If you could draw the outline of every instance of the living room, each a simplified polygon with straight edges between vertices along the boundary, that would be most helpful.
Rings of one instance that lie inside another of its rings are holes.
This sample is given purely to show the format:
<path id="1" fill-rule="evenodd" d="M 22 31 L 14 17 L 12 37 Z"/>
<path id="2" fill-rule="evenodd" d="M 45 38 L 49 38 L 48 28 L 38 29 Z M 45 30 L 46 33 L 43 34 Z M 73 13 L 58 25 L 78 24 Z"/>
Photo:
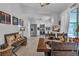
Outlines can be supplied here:
<path id="1" fill-rule="evenodd" d="M 79 6 L 78 8 L 79 4 L 77 3 L 0 3 L 0 33 L 1 34 L 0 37 L 0 55 L 3 56 L 10 56 L 8 55 L 13 56 L 64 56 L 62 55 L 67 56 L 75 56 L 79 55 L 78 51 L 78 44 L 76 43 L 67 43 L 70 42 L 74 41 L 74 42 L 78 40 L 78 33 L 79 29 L 77 29 L 78 27 L 78 12 Z M 51 43 L 52 45 L 53 46 L 53 43 L 50 42 L 54 42 L 52 41 L 57 42 L 56 44 L 57 44 L 59 43 L 61 46 L 61 43 L 59 42 L 64 42 L 63 43 L 62 45 L 67 44 L 70 44 L 66 46 L 64 46 L 67 48 L 62 47 L 61 48 L 61 49 L 59 49 L 61 47 L 56 46 L 59 50 L 56 51 L 52 50 L 51 52 L 52 48 L 56 48 L 54 47 L 50 47 Z M 64 52 L 64 50 L 63 51 L 62 49 L 65 49 L 68 48 L 68 46 L 69 46 L 69 50 L 68 49 Z M 74 47 L 77 47 L 77 48 L 74 49 Z M 73 50 L 73 54 L 71 51 Z M 62 53 L 61 52 L 60 50 L 61 50 L 62 50 Z M 63 36 L 64 38 L 64 39 L 62 38 Z M 60 37 L 57 36 L 59 35 Z M 71 49 L 72 47 L 73 49 Z M 73 20 L 74 19 L 76 20 Z M 48 39 L 50 40 L 47 40 Z"/>

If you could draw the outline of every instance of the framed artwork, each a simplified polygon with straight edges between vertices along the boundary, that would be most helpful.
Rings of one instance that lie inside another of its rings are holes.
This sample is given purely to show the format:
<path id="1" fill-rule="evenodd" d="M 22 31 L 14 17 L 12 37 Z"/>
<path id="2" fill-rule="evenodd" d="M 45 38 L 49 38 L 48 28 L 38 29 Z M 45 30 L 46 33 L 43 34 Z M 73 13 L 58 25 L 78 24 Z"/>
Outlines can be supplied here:
<path id="1" fill-rule="evenodd" d="M 13 15 L 12 20 L 13 25 L 18 25 L 18 18 L 14 16 Z"/>
<path id="2" fill-rule="evenodd" d="M 8 14 L 6 14 L 6 24 L 11 24 L 11 16 Z"/>
<path id="3" fill-rule="evenodd" d="M 60 26 L 59 25 L 55 25 L 52 27 L 52 31 L 59 32 L 60 30 Z"/>
<path id="4" fill-rule="evenodd" d="M 46 30 L 50 30 L 50 27 L 46 27 Z"/>
<path id="5" fill-rule="evenodd" d="M 24 26 L 24 21 L 22 19 L 22 24 L 20 25 Z"/>
<path id="6" fill-rule="evenodd" d="M 0 23 L 7 24 L 11 24 L 11 15 L 8 14 L 4 12 L 0 11 Z"/>
<path id="7" fill-rule="evenodd" d="M 40 28 L 45 28 L 45 24 L 40 24 Z"/>
<path id="8" fill-rule="evenodd" d="M 5 23 L 5 16 L 0 15 L 0 23 L 6 24 Z"/>
<path id="9" fill-rule="evenodd" d="M 18 25 L 23 26 L 24 26 L 24 21 L 22 19 L 18 19 Z"/>
<path id="10" fill-rule="evenodd" d="M 18 25 L 22 26 L 21 25 L 21 19 L 18 19 Z"/>
<path id="11" fill-rule="evenodd" d="M 40 27 L 36 28 L 39 30 L 40 30 Z"/>
<path id="12" fill-rule="evenodd" d="M 61 25 L 61 20 L 59 20 L 59 25 Z"/>

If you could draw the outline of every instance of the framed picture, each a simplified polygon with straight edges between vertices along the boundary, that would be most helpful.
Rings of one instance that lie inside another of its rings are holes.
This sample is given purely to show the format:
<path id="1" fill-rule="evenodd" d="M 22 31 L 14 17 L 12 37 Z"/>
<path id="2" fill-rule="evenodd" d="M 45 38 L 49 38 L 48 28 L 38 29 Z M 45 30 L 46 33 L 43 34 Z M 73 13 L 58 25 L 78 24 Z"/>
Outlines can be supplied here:
<path id="1" fill-rule="evenodd" d="M 40 27 L 37 27 L 38 30 L 40 30 Z"/>
<path id="2" fill-rule="evenodd" d="M 23 26 L 24 26 L 24 21 L 22 19 L 18 19 L 18 25 Z"/>
<path id="3" fill-rule="evenodd" d="M 46 27 L 46 30 L 50 30 L 50 27 Z"/>
<path id="4" fill-rule="evenodd" d="M 59 25 L 61 25 L 61 20 L 59 20 Z"/>
<path id="5" fill-rule="evenodd" d="M 45 28 L 45 24 L 40 24 L 40 28 Z"/>
<path id="6" fill-rule="evenodd" d="M 14 16 L 13 15 L 12 20 L 13 25 L 18 25 L 18 18 Z"/>
<path id="7" fill-rule="evenodd" d="M 6 24 L 11 24 L 11 15 L 7 14 L 6 15 Z"/>
<path id="8" fill-rule="evenodd" d="M 5 23 L 5 16 L 1 15 L 0 16 L 0 23 L 6 24 Z"/>
<path id="9" fill-rule="evenodd" d="M 0 23 L 7 24 L 11 24 L 11 15 L 8 14 L 4 12 L 0 11 Z"/>
<path id="10" fill-rule="evenodd" d="M 21 26 L 24 26 L 24 21 L 22 20 Z"/>
<path id="11" fill-rule="evenodd" d="M 18 25 L 22 26 L 21 25 L 21 19 L 18 19 Z"/>

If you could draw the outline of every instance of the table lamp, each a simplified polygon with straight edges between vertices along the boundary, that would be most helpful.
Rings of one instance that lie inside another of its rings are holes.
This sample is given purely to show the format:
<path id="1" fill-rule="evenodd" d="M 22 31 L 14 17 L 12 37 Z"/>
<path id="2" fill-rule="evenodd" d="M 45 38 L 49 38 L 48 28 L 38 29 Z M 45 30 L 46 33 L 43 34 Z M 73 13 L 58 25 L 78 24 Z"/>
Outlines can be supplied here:
<path id="1" fill-rule="evenodd" d="M 22 36 L 23 36 L 25 29 L 26 28 L 22 26 L 21 28 L 20 26 L 20 31 L 22 31 Z"/>

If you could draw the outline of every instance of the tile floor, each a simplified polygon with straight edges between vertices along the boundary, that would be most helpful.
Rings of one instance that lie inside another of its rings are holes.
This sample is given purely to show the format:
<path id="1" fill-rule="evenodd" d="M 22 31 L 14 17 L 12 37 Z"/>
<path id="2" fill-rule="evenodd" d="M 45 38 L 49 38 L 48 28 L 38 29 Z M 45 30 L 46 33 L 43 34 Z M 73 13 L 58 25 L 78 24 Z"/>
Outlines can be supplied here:
<path id="1" fill-rule="evenodd" d="M 37 52 L 37 48 L 39 39 L 39 37 L 31 37 L 31 38 L 27 40 L 27 45 L 25 46 L 23 46 L 15 53 L 19 56 L 44 56 L 44 52 Z"/>

